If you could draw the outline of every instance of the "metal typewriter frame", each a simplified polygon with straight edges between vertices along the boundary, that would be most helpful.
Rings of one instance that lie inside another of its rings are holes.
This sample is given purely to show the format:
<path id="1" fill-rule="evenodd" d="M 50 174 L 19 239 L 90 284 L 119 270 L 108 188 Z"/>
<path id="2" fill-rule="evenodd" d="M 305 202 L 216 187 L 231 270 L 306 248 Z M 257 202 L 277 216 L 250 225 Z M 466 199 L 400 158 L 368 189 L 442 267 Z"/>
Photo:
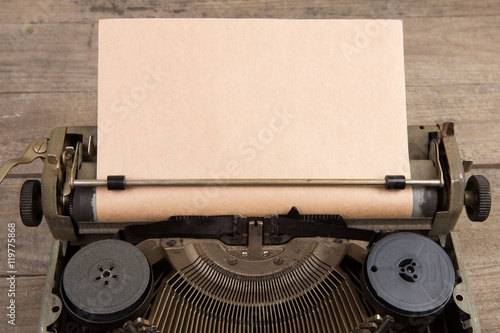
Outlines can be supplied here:
<path id="1" fill-rule="evenodd" d="M 51 255 L 39 326 L 41 332 L 48 332 L 47 327 L 57 320 L 63 308 L 61 300 L 53 291 L 58 289 L 57 285 L 62 272 L 62 263 L 69 245 L 84 245 L 97 240 L 108 238 L 131 223 L 74 222 L 69 215 L 71 190 L 76 186 L 96 186 L 96 148 L 97 128 L 93 126 L 80 126 L 76 127 L 58 127 L 53 130 L 49 139 L 40 139 L 33 142 L 28 148 L 22 158 L 7 166 L 10 170 L 16 163 L 28 163 L 37 158 L 45 159 L 42 176 L 42 203 L 45 218 L 53 236 L 56 240 Z M 472 161 L 462 161 L 454 133 L 454 123 L 446 123 L 441 126 L 408 126 L 408 134 L 411 175 L 411 179 L 406 184 L 410 186 L 440 186 L 439 193 L 440 204 L 433 217 L 426 217 L 402 219 L 346 219 L 347 226 L 352 227 L 390 232 L 398 230 L 411 230 L 426 234 L 430 237 L 438 237 L 441 245 L 450 254 L 462 282 L 456 286 L 453 296 L 458 307 L 471 317 L 462 322 L 464 329 L 472 328 L 474 333 L 480 332 L 478 319 L 463 262 L 460 244 L 456 233 L 452 232 L 463 209 L 464 200 L 465 173 L 471 169 Z M 186 186 L 198 184 L 227 186 L 255 184 L 277 186 L 286 184 L 281 180 L 247 180 L 243 183 L 236 183 L 215 181 L 187 180 Z M 383 180 L 363 180 L 351 181 L 327 180 L 317 184 L 308 180 L 295 180 L 296 185 L 344 185 L 348 182 L 352 185 L 384 185 Z M 147 248 L 144 244 L 153 240 L 145 240 L 137 246 L 153 261 L 158 252 Z M 156 185 L 145 182 L 135 185 Z M 156 244 L 162 244 L 166 241 L 158 239 Z"/>
<path id="2" fill-rule="evenodd" d="M 431 182 L 431 186 L 438 186 L 435 180 L 436 176 L 444 178 L 444 185 L 440 191 L 445 197 L 441 201 L 449 205 L 440 208 L 433 218 L 407 219 L 359 219 L 346 221 L 348 225 L 389 231 L 399 229 L 429 230 L 429 237 L 447 234 L 454 229 L 464 205 L 463 189 L 465 182 L 464 166 L 470 169 L 471 161 L 462 161 L 455 136 L 453 123 L 446 123 L 442 126 L 408 126 L 409 149 L 412 180 L 418 185 L 418 181 Z M 96 180 L 96 152 L 95 139 L 97 135 L 97 128 L 93 126 L 80 126 L 78 127 L 59 127 L 52 130 L 46 151 L 41 157 L 45 159 L 42 177 L 42 195 L 44 216 L 55 239 L 84 242 L 92 235 L 100 235 L 114 233 L 129 223 L 102 223 L 80 222 L 76 225 L 65 212 L 70 191 L 76 180 Z M 215 185 L 225 186 L 229 185 L 216 180 Z M 381 180 L 374 185 L 383 185 Z M 77 163 L 80 168 L 77 173 Z M 429 166 L 430 161 L 435 164 Z M 301 181 L 296 185 L 302 185 Z"/>

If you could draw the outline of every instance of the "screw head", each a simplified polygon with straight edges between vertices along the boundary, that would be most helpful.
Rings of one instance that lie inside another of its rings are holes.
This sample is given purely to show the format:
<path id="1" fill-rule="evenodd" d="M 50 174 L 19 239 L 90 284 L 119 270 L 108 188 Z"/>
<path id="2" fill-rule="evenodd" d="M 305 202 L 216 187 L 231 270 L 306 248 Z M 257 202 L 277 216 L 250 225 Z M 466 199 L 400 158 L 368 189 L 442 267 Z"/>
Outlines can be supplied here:
<path id="1" fill-rule="evenodd" d="M 235 258 L 229 258 L 227 262 L 228 262 L 229 265 L 234 266 L 238 263 L 238 260 Z"/>
<path id="2" fill-rule="evenodd" d="M 268 257 L 270 255 L 269 251 L 263 251 L 262 255 L 265 257 Z"/>
<path id="3" fill-rule="evenodd" d="M 33 147 L 34 152 L 37 153 L 42 154 L 46 152 L 47 150 L 48 145 L 47 141 L 42 141 L 42 142 L 35 145 Z"/>
<path id="4" fill-rule="evenodd" d="M 279 265 L 283 264 L 284 260 L 282 257 L 276 257 L 274 260 L 274 264 Z"/>
<path id="5" fill-rule="evenodd" d="M 168 240 L 167 243 L 168 246 L 172 247 L 176 246 L 176 241 L 174 240 Z"/>
<path id="6" fill-rule="evenodd" d="M 342 244 L 343 242 L 343 240 L 341 239 L 336 239 L 335 238 L 334 243 L 338 244 Z"/>
<path id="7" fill-rule="evenodd" d="M 241 257 L 243 258 L 247 258 L 248 256 L 248 252 L 244 251 L 241 253 Z"/>

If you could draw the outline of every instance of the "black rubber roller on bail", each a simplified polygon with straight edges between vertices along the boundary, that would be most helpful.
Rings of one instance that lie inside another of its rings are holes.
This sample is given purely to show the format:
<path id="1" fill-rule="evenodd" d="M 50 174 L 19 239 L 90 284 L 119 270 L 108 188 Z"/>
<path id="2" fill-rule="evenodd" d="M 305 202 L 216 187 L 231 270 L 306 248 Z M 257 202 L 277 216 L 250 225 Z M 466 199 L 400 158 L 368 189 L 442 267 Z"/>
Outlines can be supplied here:
<path id="1" fill-rule="evenodd" d="M 42 202 L 41 189 L 41 185 L 40 181 L 36 180 L 28 180 L 23 183 L 20 194 L 20 203 L 19 201 L 20 213 L 21 219 L 24 225 L 30 227 L 34 227 L 38 226 L 41 222 L 43 217 Z"/>
<path id="2" fill-rule="evenodd" d="M 407 319 L 411 325 L 411 318 L 421 318 L 429 321 L 443 309 L 452 296 L 455 282 L 455 271 L 451 260 L 442 247 L 429 238 L 415 233 L 403 232 L 393 234 L 385 237 L 376 243 L 369 252 L 365 261 L 362 277 L 364 292 L 367 298 L 375 309 L 381 313 L 393 316 L 399 321 Z"/>
<path id="3" fill-rule="evenodd" d="M 153 277 L 151 267 L 148 261 L 141 251 L 131 244 L 120 240 L 104 240 L 92 243 L 84 247 L 73 256 L 65 267 L 61 281 L 61 289 L 62 299 L 68 312 L 79 322 L 86 326 L 103 329 L 120 327 L 128 320 L 133 320 L 143 315 L 150 303 L 153 293 Z"/>
<path id="4" fill-rule="evenodd" d="M 491 192 L 490 185 L 486 177 L 479 175 L 472 175 L 468 180 L 465 189 L 465 198 L 466 212 L 470 220 L 476 222 L 481 222 L 485 221 L 488 217 L 490 212 L 491 206 Z"/>

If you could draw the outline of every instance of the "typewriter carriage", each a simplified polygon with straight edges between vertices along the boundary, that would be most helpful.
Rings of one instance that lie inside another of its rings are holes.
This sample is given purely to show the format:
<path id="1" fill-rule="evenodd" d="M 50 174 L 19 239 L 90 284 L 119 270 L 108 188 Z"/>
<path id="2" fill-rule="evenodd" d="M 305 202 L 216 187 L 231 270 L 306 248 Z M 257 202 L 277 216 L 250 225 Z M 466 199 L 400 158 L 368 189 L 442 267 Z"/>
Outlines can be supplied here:
<path id="1" fill-rule="evenodd" d="M 197 235 L 187 232 L 182 225 L 204 217 L 173 217 L 180 228 L 167 232 L 151 223 L 96 223 L 91 205 L 94 189 L 74 187 L 76 180 L 96 180 L 96 127 L 60 127 L 53 130 L 49 139 L 39 139 L 32 143 L 21 159 L 11 161 L 0 169 L 1 179 L 16 164 L 27 163 L 36 158 L 45 159 L 40 189 L 36 182 L 28 181 L 21 194 L 21 215 L 26 226 L 37 226 L 42 212 L 56 241 L 52 252 L 39 326 L 41 332 L 68 331 L 75 323 L 61 300 L 61 284 L 64 268 L 81 246 L 114 237 L 136 245 L 157 271 L 168 270 L 170 275 L 161 277 L 155 284 L 155 297 L 145 314 L 116 328 L 121 332 L 155 332 L 155 325 L 165 329 L 181 325 L 187 330 L 195 329 L 192 323 L 212 323 L 217 330 L 276 331 L 293 328 L 300 331 L 332 330 L 363 332 L 364 327 L 392 328 L 394 332 L 417 332 L 419 328 L 430 328 L 432 333 L 444 331 L 443 325 L 455 332 L 480 332 L 479 324 L 463 263 L 459 241 L 453 230 L 464 205 L 471 220 L 483 221 L 487 218 L 491 203 L 489 184 L 483 176 L 472 176 L 465 185 L 465 172 L 470 170 L 473 162 L 461 160 L 452 122 L 439 126 L 408 126 L 411 181 L 440 180 L 441 186 L 413 186 L 414 210 L 410 219 L 344 219 L 339 216 L 301 216 L 295 208 L 286 216 L 271 216 L 260 218 L 232 217 L 235 223 L 225 221 L 228 232 L 218 234 L 208 228 Z M 453 293 L 431 318 L 418 313 L 402 315 L 392 313 L 397 323 L 382 319 L 391 311 L 380 310 L 367 292 L 364 279 L 359 279 L 366 256 L 379 239 L 404 231 L 429 237 L 445 251 L 454 270 Z M 272 233 L 280 218 L 290 220 L 293 227 L 307 222 L 319 223 L 317 228 L 293 233 L 293 228 L 284 233 Z M 159 310 L 167 304 L 171 306 L 180 300 L 186 301 L 185 307 L 166 314 Z M 258 298 L 261 304 L 255 307 L 240 300 L 246 293 Z M 194 311 L 200 319 L 186 323 L 175 317 L 182 313 L 182 317 Z M 159 230 L 158 237 L 145 236 L 140 230 Z M 216 313 L 203 308 L 204 304 L 219 304 Z M 211 281 L 222 281 L 217 292 L 209 288 Z M 370 240 L 365 249 L 351 239 Z M 268 297 L 271 290 L 283 296 L 273 301 Z M 325 305 L 330 299 L 343 300 L 334 307 Z M 190 303 L 181 297 L 188 297 L 210 303 Z M 229 285 L 233 286 L 231 298 L 222 292 Z M 295 288 L 295 295 L 287 294 L 289 288 Z M 245 289 L 250 284 L 255 295 Z M 297 275 L 309 283 L 298 282 Z M 347 312 L 340 314 L 339 305 Z M 352 290 L 348 296 L 342 290 Z M 165 294 L 175 295 L 164 299 Z"/>

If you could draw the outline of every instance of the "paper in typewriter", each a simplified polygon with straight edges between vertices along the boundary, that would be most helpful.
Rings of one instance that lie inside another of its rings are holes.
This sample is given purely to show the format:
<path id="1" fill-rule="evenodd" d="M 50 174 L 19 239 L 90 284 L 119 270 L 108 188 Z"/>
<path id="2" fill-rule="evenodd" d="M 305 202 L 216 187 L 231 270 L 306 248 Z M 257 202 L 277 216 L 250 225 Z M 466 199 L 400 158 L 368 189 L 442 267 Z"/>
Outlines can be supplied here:
<path id="1" fill-rule="evenodd" d="M 406 120 L 402 25 L 401 21 L 348 20 L 203 19 L 118 19 L 99 21 L 98 148 L 97 178 L 104 179 L 109 175 L 125 175 L 127 179 L 204 179 L 235 178 L 382 179 L 387 175 L 410 175 Z M 115 191 L 99 188 L 95 199 L 98 221 L 128 221 L 163 220 L 173 215 L 241 214 L 248 216 L 265 216 L 271 213 L 287 213 L 293 205 L 303 214 L 341 214 L 345 217 L 410 217 L 412 210 L 412 190 L 394 191 L 369 187 L 285 187 L 246 186 L 238 187 L 195 187 L 144 187 Z"/>

